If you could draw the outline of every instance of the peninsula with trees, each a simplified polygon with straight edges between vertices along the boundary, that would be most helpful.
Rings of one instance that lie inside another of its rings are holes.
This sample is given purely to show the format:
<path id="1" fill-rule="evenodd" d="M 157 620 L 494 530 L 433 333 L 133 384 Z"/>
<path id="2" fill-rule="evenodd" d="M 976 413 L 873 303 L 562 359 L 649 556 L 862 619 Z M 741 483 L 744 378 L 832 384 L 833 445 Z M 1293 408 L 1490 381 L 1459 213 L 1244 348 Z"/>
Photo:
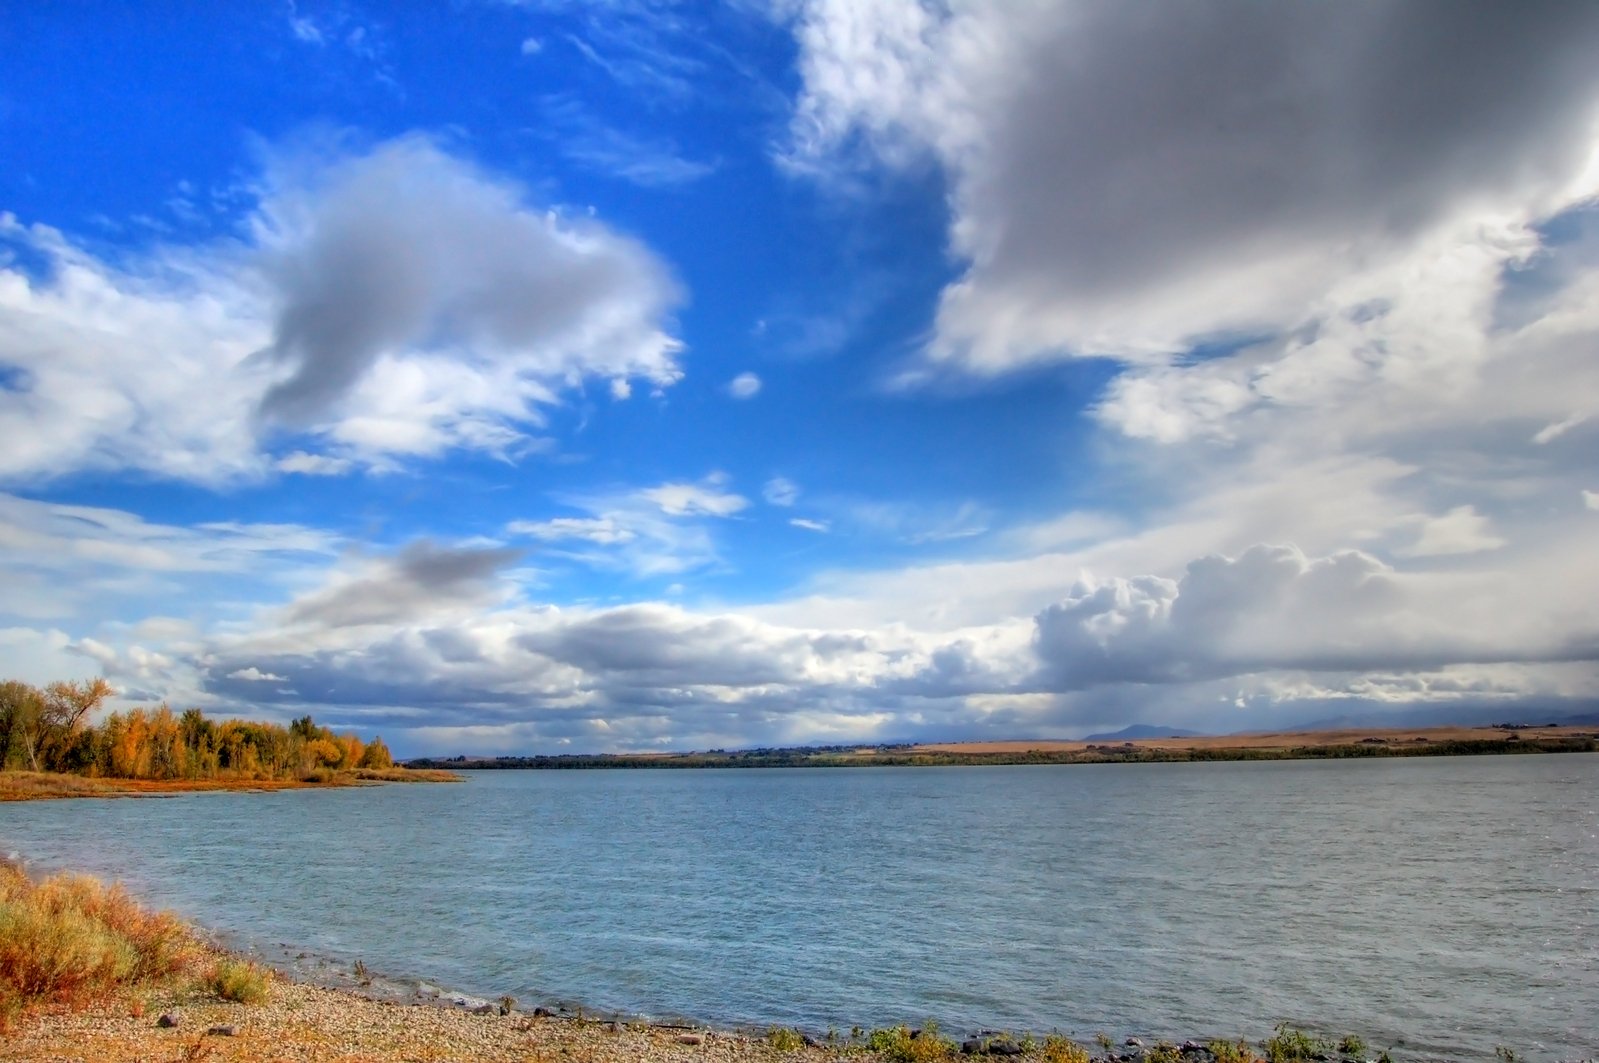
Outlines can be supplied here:
<path id="1" fill-rule="evenodd" d="M 99 796 L 215 789 L 264 789 L 402 781 L 441 781 L 455 778 L 451 773 L 398 767 L 381 737 L 366 741 L 352 733 L 338 734 L 303 715 L 286 726 L 268 722 L 211 719 L 194 707 L 175 714 L 169 706 L 111 712 L 95 723 L 94 714 L 114 692 L 104 678 L 86 681 L 50 683 L 42 689 L 16 680 L 0 682 L 0 801 L 47 797 Z"/>

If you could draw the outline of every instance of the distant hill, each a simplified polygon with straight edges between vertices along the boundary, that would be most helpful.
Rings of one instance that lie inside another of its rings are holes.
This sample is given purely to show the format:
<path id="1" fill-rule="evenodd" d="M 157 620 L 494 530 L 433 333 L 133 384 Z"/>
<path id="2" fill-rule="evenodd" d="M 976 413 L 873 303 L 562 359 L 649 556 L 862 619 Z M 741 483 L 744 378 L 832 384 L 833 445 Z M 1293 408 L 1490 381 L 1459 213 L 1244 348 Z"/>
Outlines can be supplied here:
<path id="1" fill-rule="evenodd" d="M 1179 728 L 1142 724 L 1133 724 L 1113 733 L 1088 734 L 1082 741 L 1091 742 L 1120 741 L 1175 737 L 1198 737 L 1204 733 Z"/>

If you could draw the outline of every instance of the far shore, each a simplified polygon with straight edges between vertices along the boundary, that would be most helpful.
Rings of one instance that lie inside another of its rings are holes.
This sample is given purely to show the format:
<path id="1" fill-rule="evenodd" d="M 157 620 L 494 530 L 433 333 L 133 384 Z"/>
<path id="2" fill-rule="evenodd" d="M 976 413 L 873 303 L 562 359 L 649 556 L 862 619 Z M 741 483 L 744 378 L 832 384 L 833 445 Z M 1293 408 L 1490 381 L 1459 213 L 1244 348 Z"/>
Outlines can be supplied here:
<path id="1" fill-rule="evenodd" d="M 666 753 L 572 754 L 518 756 L 423 758 L 406 762 L 413 768 L 460 770 L 505 769 L 648 769 L 917 766 L 1132 763 L 1357 758 L 1599 752 L 1599 726 L 1501 724 L 1492 726 L 1262 732 L 1219 736 L 1182 736 L 1087 740 L 1023 739 L 977 742 L 832 745 Z"/>
<path id="2" fill-rule="evenodd" d="M 450 771 L 398 767 L 387 769 L 358 769 L 336 773 L 323 780 L 293 780 L 234 777 L 195 779 L 128 779 L 95 777 L 54 772 L 0 771 L 0 802 L 47 799 L 87 798 L 158 797 L 201 792 L 264 792 L 421 782 L 458 782 L 462 777 Z"/>

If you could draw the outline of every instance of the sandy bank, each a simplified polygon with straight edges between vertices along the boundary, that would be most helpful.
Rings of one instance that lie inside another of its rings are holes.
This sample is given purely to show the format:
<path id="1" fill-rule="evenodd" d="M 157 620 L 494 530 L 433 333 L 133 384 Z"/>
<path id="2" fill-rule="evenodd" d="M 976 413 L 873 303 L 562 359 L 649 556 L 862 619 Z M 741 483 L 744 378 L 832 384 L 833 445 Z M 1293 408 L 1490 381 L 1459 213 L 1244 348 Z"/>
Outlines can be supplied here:
<path id="1" fill-rule="evenodd" d="M 464 1010 L 372 1000 L 352 992 L 287 982 L 277 982 L 267 1003 L 247 1006 L 198 997 L 155 994 L 146 999 L 122 997 L 84 1012 L 35 1018 L 0 1041 L 0 1060 L 79 1061 L 86 1063 L 197 1060 L 371 1061 L 382 1060 L 474 1061 L 577 1060 L 624 1063 L 647 1060 L 687 1063 L 800 1061 L 838 1058 L 837 1051 L 809 1047 L 782 1053 L 761 1040 L 727 1034 L 534 1016 L 520 1013 L 478 1015 Z M 170 1011 L 180 1022 L 172 1029 L 158 1026 L 158 1017 Z"/>

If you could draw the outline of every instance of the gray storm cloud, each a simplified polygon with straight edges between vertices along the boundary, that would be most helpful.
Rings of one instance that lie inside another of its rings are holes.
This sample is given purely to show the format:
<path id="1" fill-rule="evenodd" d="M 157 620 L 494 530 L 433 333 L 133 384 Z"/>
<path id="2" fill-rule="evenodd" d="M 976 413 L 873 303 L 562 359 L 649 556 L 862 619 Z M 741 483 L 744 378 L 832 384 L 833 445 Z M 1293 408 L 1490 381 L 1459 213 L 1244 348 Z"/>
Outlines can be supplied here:
<path id="1" fill-rule="evenodd" d="M 439 350 L 477 361 L 513 355 L 540 377 L 556 380 L 573 369 L 642 373 L 666 383 L 675 377 L 674 342 L 659 332 L 659 323 L 679 296 L 669 273 L 643 246 L 604 227 L 529 209 L 514 188 L 487 176 L 421 137 L 410 137 L 329 166 L 298 161 L 280 167 L 267 211 L 275 234 L 267 268 L 279 300 L 269 357 L 292 371 L 263 397 L 261 411 L 275 420 L 302 425 L 319 421 L 381 356 L 411 350 Z"/>
<path id="2" fill-rule="evenodd" d="M 867 5 L 810 4 L 799 26 L 806 88 L 794 121 L 802 150 L 818 153 L 863 139 L 893 162 L 919 144 L 942 162 L 953 181 L 951 241 L 970 269 L 945 291 L 933 353 L 986 373 L 1040 357 L 1172 349 L 1216 331 L 1288 325 L 1342 276 L 1394 254 L 1462 210 L 1514 208 L 1539 216 L 1559 206 L 1593 151 L 1599 84 L 1599 6 L 1567 3 L 1468 4 L 1431 0 L 1344 5 L 1217 2 L 1150 5 L 1109 2 L 931 5 L 904 0 Z"/>
<path id="3" fill-rule="evenodd" d="M 333 628 L 373 624 L 399 624 L 419 615 L 458 606 L 491 605 L 497 592 L 493 579 L 500 570 L 522 556 L 520 550 L 501 548 L 449 548 L 419 539 L 392 557 L 375 563 L 363 573 L 299 600 L 286 611 L 287 622 Z"/>

